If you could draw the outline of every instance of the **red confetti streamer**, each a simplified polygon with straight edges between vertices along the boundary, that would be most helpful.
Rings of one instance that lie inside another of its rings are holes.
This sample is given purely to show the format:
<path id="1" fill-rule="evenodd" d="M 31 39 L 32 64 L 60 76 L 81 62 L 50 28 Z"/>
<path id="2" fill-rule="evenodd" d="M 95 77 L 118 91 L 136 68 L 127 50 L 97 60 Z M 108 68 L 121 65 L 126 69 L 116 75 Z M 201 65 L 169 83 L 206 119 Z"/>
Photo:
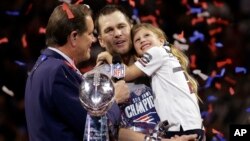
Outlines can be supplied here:
<path id="1" fill-rule="evenodd" d="M 193 0 L 194 3 L 197 4 L 199 3 L 199 0 Z"/>
<path id="2" fill-rule="evenodd" d="M 112 3 L 112 0 L 106 0 L 107 3 Z"/>
<path id="3" fill-rule="evenodd" d="M 217 74 L 217 73 L 214 69 L 211 74 L 211 77 L 215 77 Z"/>
<path id="4" fill-rule="evenodd" d="M 221 26 L 220 28 L 219 26 L 218 28 L 210 30 L 209 33 L 210 36 L 212 36 L 216 34 L 221 32 L 222 30 Z"/>
<path id="5" fill-rule="evenodd" d="M 135 5 L 135 1 L 133 0 L 129 0 L 129 3 L 134 9 Z"/>
<path id="6" fill-rule="evenodd" d="M 140 0 L 140 4 L 143 5 L 145 4 L 145 0 Z"/>
<path id="7" fill-rule="evenodd" d="M 226 20 L 222 20 L 220 17 L 219 19 L 218 17 L 217 22 L 221 24 L 228 25 L 230 23 Z"/>
<path id="8" fill-rule="evenodd" d="M 26 12 L 25 13 L 26 16 L 31 10 L 33 6 L 33 4 L 29 4 L 29 5 Z"/>
<path id="9" fill-rule="evenodd" d="M 188 5 L 188 4 L 187 0 L 182 0 L 181 3 L 183 5 Z"/>
<path id="10" fill-rule="evenodd" d="M 159 5 L 163 4 L 162 3 L 162 0 L 156 0 L 156 4 Z"/>
<path id="11" fill-rule="evenodd" d="M 207 9 L 208 7 L 208 6 L 207 2 L 201 2 L 201 6 L 203 9 Z"/>
<path id="12" fill-rule="evenodd" d="M 212 18 L 207 18 L 207 24 L 209 24 L 209 25 L 216 22 L 216 18 L 214 17 L 210 17 Z"/>
<path id="13" fill-rule="evenodd" d="M 182 30 L 182 33 L 178 34 L 174 33 L 176 34 L 173 34 L 173 38 L 177 40 L 182 43 L 186 43 L 186 39 L 184 37 L 184 32 Z"/>
<path id="14" fill-rule="evenodd" d="M 195 2 L 195 5 L 200 5 L 203 9 L 207 9 L 208 7 L 208 6 L 207 2 Z"/>
<path id="15" fill-rule="evenodd" d="M 214 38 L 211 38 L 210 42 L 209 47 L 211 51 L 211 52 L 216 53 L 217 49 L 215 44 L 216 38 L 212 37 Z"/>
<path id="16" fill-rule="evenodd" d="M 27 48 L 28 44 L 27 46 L 26 34 L 23 34 L 21 41 L 22 43 L 23 48 Z"/>
<path id="17" fill-rule="evenodd" d="M 232 64 L 232 60 L 229 58 L 224 61 L 217 62 L 217 67 L 220 68 L 228 64 Z"/>
<path id="18" fill-rule="evenodd" d="M 230 23 L 226 20 L 224 20 L 220 18 L 215 19 L 217 18 L 214 17 L 209 18 L 207 20 L 207 24 L 210 24 L 208 25 L 215 23 L 227 25 Z"/>
<path id="19" fill-rule="evenodd" d="M 67 13 L 68 19 L 70 19 L 74 18 L 74 15 L 73 14 L 66 3 L 63 3 L 63 10 Z"/>
<path id="20" fill-rule="evenodd" d="M 191 62 L 190 60 L 190 68 L 194 69 L 195 68 L 197 67 L 195 61 L 196 63 L 196 55 L 191 55 L 190 58 Z"/>
<path id="21" fill-rule="evenodd" d="M 229 91 L 230 95 L 234 95 L 235 93 L 234 89 L 231 87 L 230 86 Z"/>
<path id="22" fill-rule="evenodd" d="M 75 5 L 77 5 L 81 3 L 82 2 L 84 1 L 82 0 L 77 0 L 75 3 Z"/>
<path id="23" fill-rule="evenodd" d="M 216 82 L 215 84 L 215 88 L 219 89 L 220 91 L 221 87 L 221 83 Z"/>
<path id="24" fill-rule="evenodd" d="M 203 17 L 199 17 L 197 18 L 193 18 L 191 22 L 191 23 L 193 26 L 196 25 L 196 24 L 204 21 L 204 18 Z"/>
<path id="25" fill-rule="evenodd" d="M 213 2 L 213 4 L 217 7 L 221 7 L 225 4 L 223 2 L 219 2 L 215 0 Z"/>
<path id="26" fill-rule="evenodd" d="M 156 15 L 160 16 L 158 15 L 160 15 L 160 10 L 158 9 L 155 10 Z"/>
<path id="27" fill-rule="evenodd" d="M 42 27 L 40 27 L 39 30 L 39 34 L 45 34 L 46 32 L 46 28 Z"/>
<path id="28" fill-rule="evenodd" d="M 0 39 L 0 44 L 7 43 L 9 42 L 8 38 L 6 37 Z"/>
<path id="29" fill-rule="evenodd" d="M 223 137 L 224 137 L 224 134 L 223 134 L 217 130 L 213 128 L 212 129 L 212 133 L 217 134 L 218 134 Z"/>
<path id="30" fill-rule="evenodd" d="M 178 35 L 179 40 L 180 39 L 184 38 L 184 31 L 183 31 L 179 34 Z"/>
<path id="31" fill-rule="evenodd" d="M 210 104 L 208 106 L 208 113 L 212 113 L 213 111 L 213 106 L 214 105 Z"/>
<path id="32" fill-rule="evenodd" d="M 231 78 L 227 76 L 224 78 L 228 83 L 229 83 L 233 85 L 237 84 L 236 83 L 236 81 Z"/>

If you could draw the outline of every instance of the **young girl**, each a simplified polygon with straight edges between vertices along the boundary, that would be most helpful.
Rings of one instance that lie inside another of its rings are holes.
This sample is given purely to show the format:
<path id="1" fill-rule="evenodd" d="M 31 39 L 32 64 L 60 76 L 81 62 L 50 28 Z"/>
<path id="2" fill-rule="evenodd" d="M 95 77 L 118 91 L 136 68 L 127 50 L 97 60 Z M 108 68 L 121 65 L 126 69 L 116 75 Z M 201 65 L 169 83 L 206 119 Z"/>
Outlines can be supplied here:
<path id="1" fill-rule="evenodd" d="M 176 135 L 191 134 L 196 133 L 201 140 L 204 134 L 201 115 L 198 103 L 199 98 L 197 94 L 197 84 L 195 80 L 189 75 L 187 71 L 188 61 L 187 57 L 180 51 L 175 47 L 166 45 L 167 41 L 164 32 L 160 29 L 150 24 L 146 23 L 142 23 L 134 26 L 131 32 L 133 44 L 138 56 L 142 56 L 132 65 L 126 67 L 126 71 L 125 80 L 129 81 L 146 74 L 146 75 L 151 77 L 151 86 L 153 90 L 155 97 L 154 101 L 156 109 L 161 121 L 167 121 L 171 125 L 166 134 L 167 139 Z M 111 54 L 104 53 L 98 56 L 98 60 L 106 59 L 107 63 L 111 63 Z"/>

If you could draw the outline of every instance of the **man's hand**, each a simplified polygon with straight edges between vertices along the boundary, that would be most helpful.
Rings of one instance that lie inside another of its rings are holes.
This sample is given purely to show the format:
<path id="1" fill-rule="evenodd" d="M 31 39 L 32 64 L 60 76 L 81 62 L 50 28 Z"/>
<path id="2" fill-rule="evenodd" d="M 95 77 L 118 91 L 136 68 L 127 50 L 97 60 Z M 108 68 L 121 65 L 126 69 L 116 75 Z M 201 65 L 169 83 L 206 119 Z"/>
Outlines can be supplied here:
<path id="1" fill-rule="evenodd" d="M 128 86 L 125 82 L 124 80 L 120 80 L 116 82 L 114 86 L 115 86 L 115 99 L 117 104 L 123 103 L 127 101 L 130 96 L 130 92 Z"/>

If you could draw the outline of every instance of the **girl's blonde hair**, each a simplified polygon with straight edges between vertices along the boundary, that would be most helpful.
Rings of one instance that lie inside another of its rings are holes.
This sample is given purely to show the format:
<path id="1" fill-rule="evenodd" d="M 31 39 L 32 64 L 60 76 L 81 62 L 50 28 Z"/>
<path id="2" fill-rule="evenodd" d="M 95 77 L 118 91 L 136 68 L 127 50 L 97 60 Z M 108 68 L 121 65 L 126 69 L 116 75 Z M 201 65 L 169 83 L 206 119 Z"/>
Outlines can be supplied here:
<path id="1" fill-rule="evenodd" d="M 202 102 L 202 101 L 198 95 L 198 83 L 188 72 L 189 61 L 187 56 L 180 50 L 171 44 L 169 44 L 171 52 L 179 61 L 184 72 L 184 75 L 186 75 L 188 80 L 186 80 L 190 83 L 191 91 L 192 91 L 196 94 L 197 98 Z M 151 31 L 156 34 L 159 38 L 164 40 L 165 43 L 169 43 L 167 41 L 167 37 L 165 33 L 161 29 L 156 27 L 151 24 L 147 23 L 140 23 L 142 24 L 137 24 L 132 27 L 131 34 L 132 41 L 133 41 L 134 35 L 141 29 L 146 29 Z"/>

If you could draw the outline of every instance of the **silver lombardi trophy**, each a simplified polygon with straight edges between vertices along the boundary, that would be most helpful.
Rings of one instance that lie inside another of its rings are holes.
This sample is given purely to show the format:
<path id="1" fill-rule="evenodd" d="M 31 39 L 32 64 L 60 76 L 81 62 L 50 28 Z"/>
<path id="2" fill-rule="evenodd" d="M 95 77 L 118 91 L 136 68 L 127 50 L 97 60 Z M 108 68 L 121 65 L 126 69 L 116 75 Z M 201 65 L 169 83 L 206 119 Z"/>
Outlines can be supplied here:
<path id="1" fill-rule="evenodd" d="M 114 86 L 110 78 L 106 75 L 97 71 L 94 71 L 87 73 L 83 76 L 83 80 L 81 84 L 80 91 L 80 97 L 79 97 L 83 107 L 88 111 L 88 115 L 86 121 L 84 137 L 83 141 L 109 141 L 108 128 L 106 113 L 107 111 L 111 106 L 114 100 Z"/>

